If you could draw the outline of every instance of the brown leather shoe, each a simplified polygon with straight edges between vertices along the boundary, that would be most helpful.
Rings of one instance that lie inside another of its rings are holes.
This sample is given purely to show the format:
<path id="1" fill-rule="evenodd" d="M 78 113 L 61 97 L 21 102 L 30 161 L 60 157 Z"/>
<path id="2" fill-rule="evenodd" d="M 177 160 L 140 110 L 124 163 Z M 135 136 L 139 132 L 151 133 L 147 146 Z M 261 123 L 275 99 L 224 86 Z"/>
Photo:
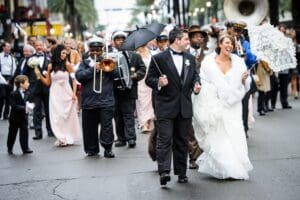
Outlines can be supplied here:
<path id="1" fill-rule="evenodd" d="M 198 169 L 199 168 L 198 163 L 197 165 L 195 161 L 190 161 L 189 168 L 190 169 Z"/>

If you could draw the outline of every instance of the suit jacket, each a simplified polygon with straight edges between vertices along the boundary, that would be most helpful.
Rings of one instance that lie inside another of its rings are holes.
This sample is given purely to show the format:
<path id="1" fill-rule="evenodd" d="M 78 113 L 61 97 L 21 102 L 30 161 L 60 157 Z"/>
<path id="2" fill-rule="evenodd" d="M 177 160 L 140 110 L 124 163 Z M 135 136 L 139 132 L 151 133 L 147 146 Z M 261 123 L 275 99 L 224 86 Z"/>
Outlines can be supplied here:
<path id="1" fill-rule="evenodd" d="M 133 80 L 132 81 L 132 85 L 131 89 L 127 89 L 123 90 L 115 89 L 115 92 L 118 97 L 120 97 L 120 99 L 125 98 L 137 99 L 138 97 L 137 86 L 138 88 L 138 81 L 142 80 L 145 76 L 146 72 L 146 67 L 140 55 L 136 53 L 131 51 L 127 51 L 126 54 L 124 51 L 123 53 L 127 59 L 128 61 L 128 67 L 130 68 L 134 67 L 135 69 L 135 73 L 137 74 L 137 78 Z"/>
<path id="2" fill-rule="evenodd" d="M 21 58 L 19 63 L 18 64 L 14 74 L 14 80 L 16 76 L 24 74 L 25 71 L 24 71 L 27 64 L 28 58 L 22 57 L 24 58 Z M 23 69 L 21 70 L 22 65 L 25 60 L 25 63 Z"/>
<path id="3" fill-rule="evenodd" d="M 23 70 L 24 75 L 26 75 L 28 76 L 30 85 L 29 90 L 29 100 L 32 101 L 34 96 L 42 94 L 49 94 L 49 87 L 44 85 L 43 84 L 40 80 L 37 80 L 35 73 L 33 68 L 29 67 L 26 62 L 26 64 Z M 50 60 L 48 56 L 44 52 L 44 62 L 43 66 L 40 66 L 39 69 L 41 73 L 41 75 L 44 70 L 47 71 L 48 67 L 49 62 L 50 64 Z M 35 56 L 34 54 L 33 56 Z"/>
<path id="4" fill-rule="evenodd" d="M 88 59 L 85 59 L 81 62 L 79 67 L 75 75 L 77 80 L 81 83 L 82 87 L 82 93 L 81 91 L 82 100 L 81 104 L 83 109 L 90 109 L 110 107 L 114 106 L 115 102 L 113 90 L 113 85 L 114 79 L 116 76 L 117 71 L 115 70 L 111 72 L 103 72 L 102 77 L 102 93 L 100 94 L 96 93 L 93 91 L 94 79 L 94 65 L 91 61 L 91 60 L 90 56 Z M 97 72 L 95 77 L 96 81 L 96 89 L 100 88 L 99 87 L 100 81 L 100 72 Z M 103 59 L 101 58 L 96 62 L 99 62 Z"/>
<path id="5" fill-rule="evenodd" d="M 195 83 L 198 82 L 200 83 L 200 78 L 198 74 L 195 69 L 196 64 L 195 61 L 195 57 L 188 53 L 184 52 L 183 57 L 183 78 L 180 77 L 178 73 L 175 65 L 172 58 L 171 53 L 169 49 L 168 49 L 158 54 L 153 56 L 150 64 L 148 74 L 146 78 L 146 84 L 154 90 L 155 90 L 155 111 L 157 119 L 164 118 L 174 118 L 180 114 L 184 118 L 191 118 L 193 115 L 192 108 L 191 95 Z M 155 64 L 157 64 L 163 74 L 167 76 L 168 80 L 168 85 L 165 86 L 158 89 L 158 80 L 160 76 L 159 70 Z"/>
<path id="6" fill-rule="evenodd" d="M 10 101 L 11 109 L 9 119 L 12 120 L 22 123 L 27 122 L 26 107 L 26 100 L 28 96 L 26 92 L 25 91 L 24 98 L 23 100 L 22 96 L 19 90 L 14 90 L 16 91 L 11 92 L 10 97 Z"/>

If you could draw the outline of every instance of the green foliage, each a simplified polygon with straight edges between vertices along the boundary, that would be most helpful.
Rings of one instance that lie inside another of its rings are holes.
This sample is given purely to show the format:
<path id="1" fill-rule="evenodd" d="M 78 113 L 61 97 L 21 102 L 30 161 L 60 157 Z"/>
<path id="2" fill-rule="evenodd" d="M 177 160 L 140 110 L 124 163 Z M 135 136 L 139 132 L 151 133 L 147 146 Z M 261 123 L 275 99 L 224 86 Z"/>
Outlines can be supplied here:
<path id="1" fill-rule="evenodd" d="M 154 2 L 154 0 L 136 0 L 137 7 L 138 6 L 149 6 L 153 4 Z"/>
<path id="2" fill-rule="evenodd" d="M 84 0 L 74 0 L 75 13 L 71 13 L 70 7 L 67 3 L 67 0 L 47 0 L 48 6 L 48 8 L 50 12 L 61 13 L 63 14 L 65 20 L 67 20 L 71 18 L 74 18 L 79 16 L 81 18 L 82 22 L 86 22 L 90 24 L 95 25 L 97 21 L 98 18 L 96 9 L 94 8 L 93 1 L 89 0 L 88 1 Z"/>

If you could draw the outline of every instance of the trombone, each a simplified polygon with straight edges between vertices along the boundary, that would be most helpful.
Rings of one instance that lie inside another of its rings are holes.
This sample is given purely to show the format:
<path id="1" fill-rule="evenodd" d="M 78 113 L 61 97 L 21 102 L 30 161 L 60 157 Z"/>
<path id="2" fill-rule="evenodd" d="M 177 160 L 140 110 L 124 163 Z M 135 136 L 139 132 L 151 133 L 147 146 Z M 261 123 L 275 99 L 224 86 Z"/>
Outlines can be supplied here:
<path id="1" fill-rule="evenodd" d="M 93 85 L 93 91 L 98 94 L 101 94 L 102 92 L 102 81 L 103 71 L 105 72 L 109 72 L 113 71 L 116 67 L 116 64 L 113 58 L 111 57 L 109 57 L 108 48 L 108 42 L 106 42 L 106 52 L 104 57 L 99 64 L 99 61 L 97 64 L 97 55 L 94 56 L 95 67 L 94 68 Z M 96 79 L 97 65 L 100 65 L 100 73 L 99 84 L 99 88 L 97 91 L 96 86 Z"/>

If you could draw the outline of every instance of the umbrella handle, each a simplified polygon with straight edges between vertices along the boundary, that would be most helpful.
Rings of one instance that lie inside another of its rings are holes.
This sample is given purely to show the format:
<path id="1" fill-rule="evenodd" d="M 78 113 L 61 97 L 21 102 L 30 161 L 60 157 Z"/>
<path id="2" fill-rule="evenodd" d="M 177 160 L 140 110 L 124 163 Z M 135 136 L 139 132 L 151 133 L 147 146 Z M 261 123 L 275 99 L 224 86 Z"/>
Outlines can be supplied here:
<path id="1" fill-rule="evenodd" d="M 151 55 L 152 58 L 154 62 L 155 66 L 159 72 L 161 76 L 162 74 L 162 73 L 154 57 Z"/>

